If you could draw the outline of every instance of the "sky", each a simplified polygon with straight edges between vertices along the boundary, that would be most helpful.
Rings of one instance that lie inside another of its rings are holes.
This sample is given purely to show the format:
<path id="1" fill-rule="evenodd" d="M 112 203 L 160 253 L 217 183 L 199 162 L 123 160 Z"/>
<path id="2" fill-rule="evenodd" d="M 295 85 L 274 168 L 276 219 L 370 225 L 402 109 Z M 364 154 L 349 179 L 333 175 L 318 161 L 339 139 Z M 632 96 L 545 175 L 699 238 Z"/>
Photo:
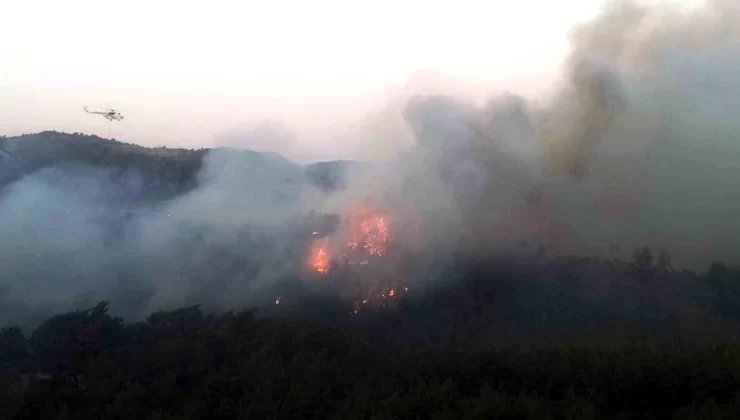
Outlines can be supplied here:
<path id="1" fill-rule="evenodd" d="M 597 15 L 603 0 L 517 0 L 435 0 L 195 1 L 4 0 L 0 28 L 0 134 L 13 135 L 49 130 L 90 133 L 144 145 L 193 148 L 223 145 L 270 150 L 271 140 L 258 139 L 266 129 L 271 132 L 275 149 L 299 160 L 361 157 L 362 148 L 352 142 L 348 127 L 402 92 L 440 83 L 474 95 L 508 90 L 533 99 L 541 98 L 556 81 L 569 48 L 568 35 L 572 27 Z M 83 106 L 119 108 L 127 119 L 117 124 L 83 112 Z"/>

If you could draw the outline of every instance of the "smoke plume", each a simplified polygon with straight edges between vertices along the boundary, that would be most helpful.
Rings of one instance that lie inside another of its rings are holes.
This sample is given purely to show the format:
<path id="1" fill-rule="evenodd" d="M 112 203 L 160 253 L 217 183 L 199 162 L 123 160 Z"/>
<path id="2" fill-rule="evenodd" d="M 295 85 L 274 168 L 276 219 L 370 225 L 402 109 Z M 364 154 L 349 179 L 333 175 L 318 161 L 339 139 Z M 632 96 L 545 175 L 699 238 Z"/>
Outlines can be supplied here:
<path id="1" fill-rule="evenodd" d="M 488 252 L 517 240 L 546 244 L 561 253 L 604 255 L 615 245 L 628 249 L 644 246 L 667 250 L 682 267 L 703 267 L 714 258 L 734 262 L 739 243 L 736 239 L 738 226 L 735 217 L 740 201 L 734 179 L 740 174 L 739 147 L 735 140 L 740 131 L 734 112 L 740 100 L 740 79 L 738 71 L 740 7 L 735 2 L 713 1 L 700 8 L 688 10 L 673 6 L 643 6 L 628 2 L 613 2 L 595 20 L 572 31 L 573 48 L 564 68 L 564 82 L 547 102 L 531 102 L 512 94 L 494 97 L 482 106 L 455 96 L 418 96 L 408 102 L 403 116 L 415 135 L 416 144 L 399 157 L 385 190 L 399 188 L 418 210 L 425 211 L 429 225 L 441 230 L 439 238 L 454 238 L 465 247 Z"/>

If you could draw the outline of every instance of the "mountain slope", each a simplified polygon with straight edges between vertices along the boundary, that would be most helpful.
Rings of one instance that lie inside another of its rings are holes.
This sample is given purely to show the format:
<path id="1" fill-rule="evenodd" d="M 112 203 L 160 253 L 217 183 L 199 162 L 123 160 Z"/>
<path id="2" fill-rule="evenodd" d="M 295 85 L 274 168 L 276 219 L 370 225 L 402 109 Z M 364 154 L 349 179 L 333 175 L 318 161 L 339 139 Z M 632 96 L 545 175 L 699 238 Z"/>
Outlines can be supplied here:
<path id="1" fill-rule="evenodd" d="M 13 137 L 0 137 L 0 189 L 25 176 L 44 168 L 54 167 L 65 168 L 88 166 L 111 169 L 121 176 L 134 170 L 142 179 L 142 190 L 138 198 L 145 201 L 156 201 L 171 198 L 192 189 L 198 181 L 198 175 L 204 164 L 204 157 L 214 149 L 149 148 L 94 136 L 77 133 L 70 134 L 52 131 Z M 342 187 L 342 180 L 349 169 L 357 163 L 349 161 L 323 162 L 305 166 L 305 180 L 310 184 L 326 190 Z M 265 165 L 274 166 L 276 171 L 284 171 L 289 167 L 300 167 L 276 154 L 234 150 L 234 153 L 243 153 Z"/>
<path id="2" fill-rule="evenodd" d="M 182 149 L 148 148 L 93 136 L 46 131 L 41 133 L 12 137 L 0 138 L 0 188 L 4 187 L 24 176 L 44 168 L 54 167 L 63 168 L 90 166 L 112 169 L 120 174 L 130 171 L 136 171 L 142 178 L 141 198 L 146 200 L 168 198 L 183 192 L 193 187 L 202 164 L 202 159 L 207 150 L 188 150 Z"/>

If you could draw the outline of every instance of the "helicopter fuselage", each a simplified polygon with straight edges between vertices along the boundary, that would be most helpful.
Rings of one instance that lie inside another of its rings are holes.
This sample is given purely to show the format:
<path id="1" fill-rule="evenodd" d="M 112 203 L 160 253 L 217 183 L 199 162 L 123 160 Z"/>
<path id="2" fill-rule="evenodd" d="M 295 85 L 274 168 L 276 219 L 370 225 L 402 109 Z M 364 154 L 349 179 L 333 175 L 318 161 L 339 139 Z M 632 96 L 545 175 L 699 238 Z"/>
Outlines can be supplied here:
<path id="1" fill-rule="evenodd" d="M 110 121 L 120 121 L 124 119 L 123 115 L 119 112 L 111 109 L 112 110 L 106 111 L 90 111 L 89 109 L 85 108 L 86 113 L 97 114 L 101 115 L 105 118 Z"/>

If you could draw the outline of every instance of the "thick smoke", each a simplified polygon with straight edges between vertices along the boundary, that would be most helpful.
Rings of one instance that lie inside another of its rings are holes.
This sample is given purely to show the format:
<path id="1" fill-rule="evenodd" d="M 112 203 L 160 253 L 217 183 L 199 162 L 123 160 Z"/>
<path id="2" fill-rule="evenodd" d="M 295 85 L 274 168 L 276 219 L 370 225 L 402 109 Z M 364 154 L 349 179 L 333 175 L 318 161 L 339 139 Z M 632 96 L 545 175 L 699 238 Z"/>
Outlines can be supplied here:
<path id="1" fill-rule="evenodd" d="M 509 252 L 515 243 L 543 244 L 556 253 L 607 254 L 617 246 L 627 250 L 646 245 L 670 252 L 676 265 L 700 267 L 715 259 L 737 263 L 740 204 L 740 144 L 740 121 L 734 115 L 740 104 L 740 6 L 731 1 L 716 1 L 692 11 L 615 2 L 597 19 L 573 32 L 573 50 L 565 68 L 565 81 L 547 103 L 532 103 L 513 94 L 494 97 L 482 105 L 460 96 L 417 96 L 407 101 L 401 116 L 415 139 L 390 161 L 349 173 L 340 191 L 326 192 L 307 182 L 305 168 L 276 155 L 221 149 L 208 153 L 195 190 L 157 205 L 131 205 L 129 198 L 142 186 L 138 173 L 117 174 L 114 183 L 110 171 L 83 167 L 47 168 L 24 177 L 2 190 L 0 205 L 0 320 L 9 324 L 32 325 L 49 314 L 110 299 L 113 311 L 134 318 L 158 309 L 196 303 L 218 310 L 238 308 L 274 299 L 276 286 L 301 275 L 315 215 L 339 212 L 368 199 L 391 214 L 394 241 L 403 249 L 434 254 L 438 260 L 453 253 L 495 254 Z"/>
<path id="2" fill-rule="evenodd" d="M 735 263 L 738 248 L 736 217 L 740 196 L 734 180 L 740 175 L 740 147 L 736 141 L 740 128 L 734 114 L 740 103 L 740 24 L 740 7 L 734 2 L 714 1 L 699 9 L 685 10 L 673 6 L 645 7 L 627 2 L 612 3 L 597 19 L 573 31 L 573 49 L 564 69 L 565 81 L 547 103 L 530 103 L 514 95 L 495 97 L 482 107 L 463 98 L 450 96 L 420 96 L 408 102 L 404 115 L 415 136 L 417 144 L 399 158 L 381 190 L 398 190 L 418 209 L 439 240 L 454 242 L 454 247 L 487 252 L 502 250 L 518 239 L 547 245 L 556 252 L 604 256 L 617 247 L 629 250 L 643 245 L 668 251 L 679 266 L 704 268 L 713 258 Z"/>
<path id="3" fill-rule="evenodd" d="M 667 7 L 642 8 L 629 3 L 614 3 L 597 20 L 574 31 L 574 50 L 569 62 L 569 84 L 547 109 L 540 111 L 549 169 L 546 180 L 566 170 L 577 176 L 568 183 L 554 187 L 552 195 L 559 204 L 558 216 L 575 230 L 574 247 L 598 253 L 611 242 L 629 248 L 644 245 L 667 249 L 681 265 L 703 265 L 713 258 L 735 262 L 738 248 L 736 215 L 740 200 L 732 179 L 740 175 L 740 147 L 736 141 L 740 128 L 733 114 L 740 102 L 740 83 L 738 59 L 740 52 L 740 7 L 736 2 L 712 1 L 703 8 L 687 12 Z"/>
<path id="4" fill-rule="evenodd" d="M 297 272 L 293 264 L 305 249 L 300 236 L 302 219 L 315 205 L 320 192 L 306 183 L 303 168 L 277 155 L 222 149 L 209 152 L 199 175 L 198 187 L 189 193 L 155 205 L 134 205 L 131 199 L 142 187 L 139 173 L 84 167 L 45 168 L 17 181 L 2 192 L 0 229 L 1 235 L 0 319 L 5 323 L 32 325 L 52 313 L 83 306 L 105 299 L 112 300 L 112 310 L 133 319 L 159 309 L 194 303 L 205 304 L 211 311 L 264 303 L 269 289 L 283 278 Z"/>

